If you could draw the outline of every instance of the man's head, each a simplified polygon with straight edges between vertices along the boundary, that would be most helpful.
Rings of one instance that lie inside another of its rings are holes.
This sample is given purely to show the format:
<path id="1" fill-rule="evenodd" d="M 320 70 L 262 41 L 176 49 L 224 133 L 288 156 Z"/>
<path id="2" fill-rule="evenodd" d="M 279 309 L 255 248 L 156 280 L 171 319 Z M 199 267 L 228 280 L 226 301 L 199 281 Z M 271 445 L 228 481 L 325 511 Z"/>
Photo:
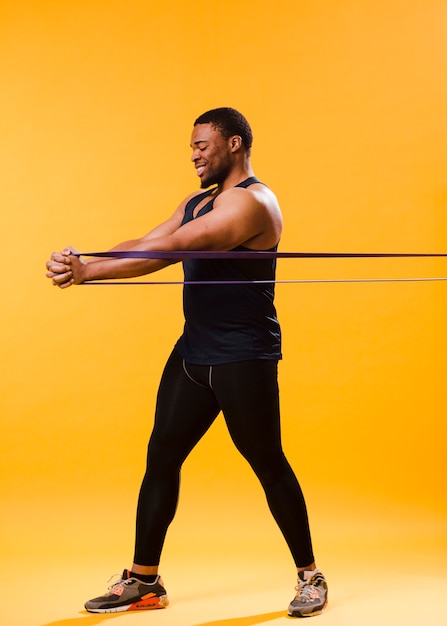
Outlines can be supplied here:
<path id="1" fill-rule="evenodd" d="M 252 141 L 252 134 L 250 126 L 244 116 L 234 109 L 225 107 L 208 111 L 195 120 L 191 144 L 193 150 L 192 159 L 195 165 L 197 173 L 201 180 L 201 187 L 206 188 L 214 184 L 221 184 L 234 168 L 248 162 Z"/>
<path id="2" fill-rule="evenodd" d="M 246 118 L 238 111 L 229 107 L 220 107 L 209 111 L 198 117 L 194 123 L 194 126 L 201 124 L 210 124 L 219 131 L 226 140 L 234 136 L 240 136 L 244 147 L 247 153 L 250 154 L 253 139 L 252 130 Z"/>

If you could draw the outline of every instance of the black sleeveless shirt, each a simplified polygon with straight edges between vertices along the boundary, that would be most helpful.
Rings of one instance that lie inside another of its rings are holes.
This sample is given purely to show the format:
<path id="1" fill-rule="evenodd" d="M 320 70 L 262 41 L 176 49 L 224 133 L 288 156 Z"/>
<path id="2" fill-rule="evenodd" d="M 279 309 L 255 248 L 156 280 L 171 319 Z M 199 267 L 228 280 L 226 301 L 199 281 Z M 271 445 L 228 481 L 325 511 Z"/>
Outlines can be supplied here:
<path id="1" fill-rule="evenodd" d="M 185 282 L 215 280 L 223 282 L 217 285 L 184 285 L 183 298 L 185 321 L 184 332 L 176 344 L 176 348 L 188 363 L 200 365 L 214 365 L 254 359 L 281 359 L 281 332 L 274 305 L 274 283 L 259 284 L 225 285 L 225 281 L 275 280 L 276 259 L 261 259 L 188 259 L 183 262 Z M 211 189 L 192 198 L 186 205 L 182 225 L 213 210 L 214 199 L 210 200 L 199 212 L 194 219 L 193 212 L 198 203 L 215 190 Z M 261 182 L 253 176 L 235 186 L 246 188 L 252 184 Z M 238 246 L 233 250 L 248 250 L 243 246 Z"/>

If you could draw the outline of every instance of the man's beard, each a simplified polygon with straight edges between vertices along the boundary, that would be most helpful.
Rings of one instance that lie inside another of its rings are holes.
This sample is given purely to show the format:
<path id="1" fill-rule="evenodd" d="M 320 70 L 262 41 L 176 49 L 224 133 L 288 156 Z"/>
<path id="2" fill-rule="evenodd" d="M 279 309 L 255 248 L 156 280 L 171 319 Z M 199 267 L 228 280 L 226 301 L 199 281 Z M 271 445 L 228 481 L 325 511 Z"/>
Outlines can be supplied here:
<path id="1" fill-rule="evenodd" d="M 201 179 L 201 189 L 205 189 L 213 185 L 219 185 L 224 182 L 228 175 L 230 171 L 230 166 L 222 166 L 218 172 L 212 172 L 208 177 Z"/>

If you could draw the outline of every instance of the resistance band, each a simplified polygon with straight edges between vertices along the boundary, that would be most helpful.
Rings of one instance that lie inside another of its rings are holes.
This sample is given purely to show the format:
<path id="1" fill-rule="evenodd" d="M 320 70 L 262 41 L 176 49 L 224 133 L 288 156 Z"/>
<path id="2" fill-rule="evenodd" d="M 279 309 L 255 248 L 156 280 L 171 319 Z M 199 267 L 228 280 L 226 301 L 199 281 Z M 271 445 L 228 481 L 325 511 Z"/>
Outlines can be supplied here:
<path id="1" fill-rule="evenodd" d="M 335 252 L 284 252 L 262 251 L 202 251 L 134 251 L 116 251 L 77 253 L 73 256 L 84 256 L 110 258 L 139 258 L 176 260 L 199 259 L 247 259 L 302 258 L 411 258 L 434 257 L 447 257 L 447 253 L 357 253 Z M 120 281 L 116 280 L 110 281 L 87 281 L 82 285 L 189 285 L 248 284 L 266 284 L 277 283 L 281 284 L 302 283 L 357 283 L 380 282 L 412 282 L 447 281 L 447 277 L 426 277 L 416 278 L 378 278 L 356 279 L 303 279 L 277 280 L 205 281 L 136 281 L 132 280 Z"/>
<path id="2" fill-rule="evenodd" d="M 100 252 L 78 253 L 74 256 L 130 258 L 165 259 L 175 260 L 198 259 L 257 259 L 264 258 L 268 259 L 273 258 L 385 258 L 408 257 L 447 257 L 447 253 L 353 253 L 321 252 L 284 252 L 262 251 L 237 251 L 233 250 L 229 251 L 142 251 L 131 250 L 133 251 L 116 251 Z"/>

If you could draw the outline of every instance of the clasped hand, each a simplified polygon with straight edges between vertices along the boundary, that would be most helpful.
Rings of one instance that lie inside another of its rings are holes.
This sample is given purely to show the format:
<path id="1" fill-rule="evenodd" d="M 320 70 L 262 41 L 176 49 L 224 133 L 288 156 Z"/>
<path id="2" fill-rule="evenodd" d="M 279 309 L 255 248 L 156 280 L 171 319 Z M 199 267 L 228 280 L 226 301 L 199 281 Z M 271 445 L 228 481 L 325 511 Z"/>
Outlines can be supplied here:
<path id="1" fill-rule="evenodd" d="M 61 251 L 52 253 L 51 257 L 46 263 L 47 272 L 46 276 L 52 280 L 53 285 L 63 288 L 67 288 L 74 284 L 80 284 L 84 281 L 83 271 L 85 264 L 79 257 L 74 255 L 80 253 L 70 246 Z"/>

